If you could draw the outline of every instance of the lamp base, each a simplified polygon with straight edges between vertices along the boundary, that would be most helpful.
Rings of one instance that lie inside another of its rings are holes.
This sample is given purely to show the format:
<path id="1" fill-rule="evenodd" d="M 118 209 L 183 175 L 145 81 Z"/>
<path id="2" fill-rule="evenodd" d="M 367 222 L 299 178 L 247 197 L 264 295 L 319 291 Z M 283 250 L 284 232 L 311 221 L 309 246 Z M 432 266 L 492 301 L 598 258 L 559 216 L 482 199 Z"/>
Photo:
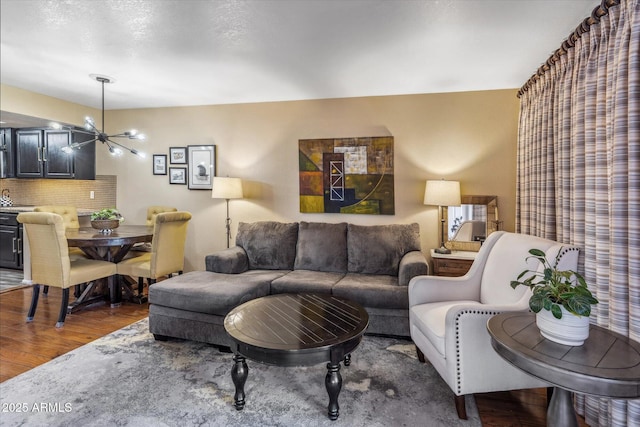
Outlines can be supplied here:
<path id="1" fill-rule="evenodd" d="M 451 254 L 451 250 L 443 246 L 439 247 L 441 248 L 437 248 L 433 251 L 436 253 L 441 254 Z"/>

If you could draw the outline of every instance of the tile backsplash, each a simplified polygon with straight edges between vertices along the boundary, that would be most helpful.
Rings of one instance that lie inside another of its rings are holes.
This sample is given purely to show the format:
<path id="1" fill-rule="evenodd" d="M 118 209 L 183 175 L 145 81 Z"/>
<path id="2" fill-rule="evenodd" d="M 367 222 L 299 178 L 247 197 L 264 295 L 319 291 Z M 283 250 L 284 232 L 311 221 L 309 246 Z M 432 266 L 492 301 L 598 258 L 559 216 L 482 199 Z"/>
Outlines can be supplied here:
<path id="1" fill-rule="evenodd" d="M 74 206 L 81 209 L 90 209 L 95 210 L 107 207 L 116 207 L 116 191 L 117 175 L 98 175 L 95 180 L 47 179 L 16 179 L 10 178 L 0 179 L 0 189 L 9 189 L 14 206 L 49 205 L 65 205 Z M 90 191 L 94 191 L 94 199 L 90 198 Z"/>

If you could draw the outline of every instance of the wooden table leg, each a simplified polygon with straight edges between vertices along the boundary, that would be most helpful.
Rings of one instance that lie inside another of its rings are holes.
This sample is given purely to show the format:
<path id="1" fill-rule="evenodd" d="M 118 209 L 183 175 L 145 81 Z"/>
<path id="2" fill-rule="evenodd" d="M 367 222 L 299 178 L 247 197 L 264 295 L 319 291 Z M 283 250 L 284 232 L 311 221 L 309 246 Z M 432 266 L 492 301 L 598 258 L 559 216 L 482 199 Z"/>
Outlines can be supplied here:
<path id="1" fill-rule="evenodd" d="M 233 358 L 234 362 L 234 365 L 231 373 L 233 382 L 235 386 L 234 405 L 237 410 L 243 410 L 245 403 L 245 398 L 244 385 L 248 376 L 248 368 L 245 357 L 239 354 L 235 354 Z"/>
<path id="2" fill-rule="evenodd" d="M 327 374 L 325 378 L 325 385 L 329 396 L 328 417 L 332 420 L 336 420 L 339 416 L 339 409 L 338 398 L 342 385 L 342 378 L 340 374 L 340 362 L 336 363 L 327 363 Z"/>

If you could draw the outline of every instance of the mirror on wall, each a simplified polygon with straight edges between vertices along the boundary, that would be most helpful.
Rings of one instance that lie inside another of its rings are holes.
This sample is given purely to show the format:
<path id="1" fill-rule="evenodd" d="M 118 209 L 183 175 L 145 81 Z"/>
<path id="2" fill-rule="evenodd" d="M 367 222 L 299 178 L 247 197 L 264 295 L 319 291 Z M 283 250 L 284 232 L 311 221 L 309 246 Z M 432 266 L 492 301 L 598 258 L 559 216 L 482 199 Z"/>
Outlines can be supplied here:
<path id="1" fill-rule="evenodd" d="M 497 230 L 497 226 L 499 219 L 497 200 L 497 196 L 466 195 L 461 197 L 461 206 L 446 206 L 444 215 L 447 234 L 446 240 L 450 249 L 469 250 L 478 250 L 488 235 Z"/>

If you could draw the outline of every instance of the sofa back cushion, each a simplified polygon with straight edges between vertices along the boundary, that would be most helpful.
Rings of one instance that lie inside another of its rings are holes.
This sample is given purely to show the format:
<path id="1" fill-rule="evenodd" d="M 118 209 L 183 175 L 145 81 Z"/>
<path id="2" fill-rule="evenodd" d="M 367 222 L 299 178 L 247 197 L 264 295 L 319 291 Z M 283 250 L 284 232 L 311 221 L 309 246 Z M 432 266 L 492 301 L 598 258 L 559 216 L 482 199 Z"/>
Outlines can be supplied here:
<path id="1" fill-rule="evenodd" d="M 348 268 L 349 273 L 398 275 L 400 259 L 408 252 L 422 249 L 420 247 L 419 226 L 416 222 L 412 224 L 399 224 L 368 226 L 349 224 L 347 236 Z"/>
<path id="2" fill-rule="evenodd" d="M 298 235 L 298 223 L 283 223 L 271 221 L 263 221 L 252 223 L 239 223 L 236 239 L 236 245 L 242 247 L 247 254 L 249 269 L 288 270 L 293 270 L 296 253 L 296 247 Z"/>
<path id="3" fill-rule="evenodd" d="M 328 223 L 304 222 L 300 222 L 298 234 L 297 251 L 294 267 L 297 270 L 309 270 L 327 272 L 332 272 L 347 273 L 347 223 L 332 224 Z"/>

